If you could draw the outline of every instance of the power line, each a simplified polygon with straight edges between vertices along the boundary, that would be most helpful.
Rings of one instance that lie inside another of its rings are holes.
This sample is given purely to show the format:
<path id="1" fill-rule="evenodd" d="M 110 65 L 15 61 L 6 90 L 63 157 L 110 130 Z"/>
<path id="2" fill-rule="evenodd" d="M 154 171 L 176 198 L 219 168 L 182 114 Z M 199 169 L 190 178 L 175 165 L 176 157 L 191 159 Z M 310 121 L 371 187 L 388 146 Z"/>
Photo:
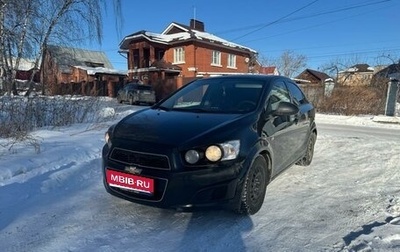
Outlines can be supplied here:
<path id="1" fill-rule="evenodd" d="M 308 59 L 315 58 L 326 58 L 336 56 L 341 56 L 355 54 L 367 54 L 387 52 L 395 52 L 400 51 L 400 47 L 386 48 L 377 48 L 366 50 L 362 50 L 347 52 L 342 52 L 314 55 L 307 55 Z M 308 30 L 311 28 L 343 20 L 347 19 L 352 18 L 357 15 L 355 15 L 320 24 L 286 32 L 270 36 L 252 40 L 246 41 L 248 42 L 280 36 L 289 33 L 296 32 L 304 30 Z M 352 9 L 364 7 L 366 6 L 380 4 L 384 2 L 388 2 L 392 0 L 385 0 L 383 1 L 379 1 L 369 2 L 362 4 L 350 6 L 326 12 L 316 13 L 319 15 L 338 12 L 347 10 Z M 313 15 L 307 15 L 309 16 L 298 17 L 290 19 L 286 19 L 285 21 L 291 21 L 302 18 L 307 18 Z M 359 15 L 364 15 L 364 14 L 377 11 L 377 9 L 376 9 L 362 13 L 356 14 Z M 265 54 L 269 52 L 274 52 L 269 50 L 267 51 L 259 51 L 260 53 Z M 321 48 L 321 46 L 316 47 L 311 47 L 307 49 Z M 389 6 L 385 6 L 379 9 L 387 8 Z M 301 49 L 295 49 L 298 50 L 303 50 Z M 278 52 L 282 50 L 275 51 Z M 315 15 L 317 14 L 312 14 Z"/>
<path id="2" fill-rule="evenodd" d="M 311 63 L 310 67 L 311 66 L 315 67 L 319 69 L 320 66 L 326 63 L 327 63 L 326 59 L 334 59 L 335 56 L 337 60 L 341 58 L 338 57 L 345 57 L 342 59 L 347 59 L 353 57 L 359 57 L 363 58 L 365 63 L 371 62 L 376 60 L 377 58 L 382 57 L 383 54 L 393 54 L 394 57 L 400 57 L 400 47 L 398 48 L 394 48 L 382 50 L 377 49 L 375 50 L 358 51 L 346 52 L 337 53 L 325 54 L 311 56 L 307 56 L 307 58 Z"/>
<path id="3" fill-rule="evenodd" d="M 274 24 L 279 22 L 279 21 L 283 20 L 288 17 L 306 8 L 319 1 L 320 0 L 315 0 L 310 3 L 298 9 L 276 20 L 266 24 L 259 28 L 253 31 L 247 33 L 241 36 L 236 38 L 237 39 L 233 39 L 233 41 L 237 40 L 249 35 L 258 31 L 265 28 L 266 27 Z"/>
<path id="4" fill-rule="evenodd" d="M 313 50 L 317 48 L 319 49 L 328 48 L 342 47 L 344 48 L 348 46 L 363 45 L 365 45 L 365 42 L 364 44 L 356 43 L 358 44 L 351 43 L 353 44 L 346 44 L 331 46 L 320 46 L 297 48 L 292 48 L 290 49 L 298 51 L 297 50 L 301 51 L 308 50 Z M 276 52 L 281 52 L 282 50 L 281 49 L 277 50 L 264 50 L 259 52 L 271 52 L 269 53 Z M 380 41 L 373 44 L 378 44 L 382 45 L 382 43 L 393 42 L 391 41 Z M 383 50 L 391 50 L 387 47 L 383 48 L 381 49 Z M 395 49 L 400 48 L 397 45 L 394 47 Z M 376 50 L 378 49 L 373 49 Z"/>
<path id="5" fill-rule="evenodd" d="M 320 23 L 315 25 L 309 26 L 302 28 L 288 31 L 277 34 L 259 38 L 256 38 L 251 40 L 247 40 L 242 43 L 246 43 L 253 42 L 270 38 L 282 36 L 288 34 L 297 32 L 305 30 L 309 30 L 312 28 L 318 27 L 344 20 L 353 18 L 357 16 L 360 16 L 373 12 L 386 8 L 387 7 L 383 7 L 381 8 L 375 9 L 371 11 L 369 11 L 346 17 L 338 19 L 333 20 L 328 22 Z"/>
<path id="6" fill-rule="evenodd" d="M 336 53 L 326 54 L 306 56 L 309 58 L 322 58 L 335 56 L 339 56 L 359 54 L 370 54 L 374 53 L 391 52 L 400 51 L 400 47 L 395 47 L 397 48 L 386 48 L 378 49 L 380 48 L 368 50 L 362 50 L 347 52 Z"/>
<path id="7" fill-rule="evenodd" d="M 295 17 L 290 19 L 286 19 L 281 22 L 281 23 L 285 22 L 289 22 L 304 19 L 311 18 L 324 15 L 336 13 L 364 7 L 374 5 L 380 4 L 385 2 L 389 2 L 393 0 L 380 0 L 382 1 L 377 1 L 373 2 L 360 4 L 342 8 L 334 10 L 327 11 L 319 13 L 315 13 L 304 16 Z"/>
<path id="8" fill-rule="evenodd" d="M 331 53 L 323 54 L 306 55 L 307 59 L 329 58 L 336 56 L 340 56 L 357 55 L 364 55 L 376 53 L 391 52 L 400 52 L 400 47 L 395 47 L 391 48 L 378 48 L 367 50 L 360 50 L 344 52 Z"/>
<path id="9" fill-rule="evenodd" d="M 264 24 L 252 25 L 238 28 L 225 31 L 217 32 L 214 34 L 221 34 L 234 32 L 256 28 L 258 29 L 247 33 L 232 40 L 237 40 L 244 37 L 256 32 L 268 26 L 275 24 L 295 21 L 309 18 L 313 18 L 319 16 L 336 13 L 347 11 L 349 10 L 361 8 L 369 6 L 381 4 L 386 2 L 390 2 L 393 0 L 382 0 L 378 1 L 373 1 L 367 2 L 360 4 L 352 5 L 341 8 L 336 9 L 327 11 L 314 13 L 307 15 L 290 18 L 286 18 L 315 3 L 316 1 L 312 2 L 309 4 L 300 8 L 289 14 L 274 21 Z"/>

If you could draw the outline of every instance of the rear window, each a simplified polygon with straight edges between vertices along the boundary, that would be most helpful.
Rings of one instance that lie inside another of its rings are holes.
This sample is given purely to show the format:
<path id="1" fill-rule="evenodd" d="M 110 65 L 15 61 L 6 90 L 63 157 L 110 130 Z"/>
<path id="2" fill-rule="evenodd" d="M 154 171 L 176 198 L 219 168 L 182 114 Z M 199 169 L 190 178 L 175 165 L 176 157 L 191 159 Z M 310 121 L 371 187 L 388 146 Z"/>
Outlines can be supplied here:
<path id="1" fill-rule="evenodd" d="M 152 87 L 148 85 L 140 84 L 128 84 L 126 88 L 129 90 L 150 90 L 148 91 L 152 90 Z"/>
<path id="2" fill-rule="evenodd" d="M 152 90 L 152 87 L 147 85 L 138 85 L 137 88 L 139 90 Z"/>

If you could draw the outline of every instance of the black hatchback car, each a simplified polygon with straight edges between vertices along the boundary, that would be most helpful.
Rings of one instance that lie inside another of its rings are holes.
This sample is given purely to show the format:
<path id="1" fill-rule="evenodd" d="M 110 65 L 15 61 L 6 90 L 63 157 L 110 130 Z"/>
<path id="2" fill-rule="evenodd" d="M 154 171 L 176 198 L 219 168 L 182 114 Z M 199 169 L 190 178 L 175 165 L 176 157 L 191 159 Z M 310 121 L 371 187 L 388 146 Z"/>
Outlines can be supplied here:
<path id="1" fill-rule="evenodd" d="M 219 205 L 227 206 L 238 213 L 251 214 L 258 212 L 263 203 L 268 183 L 284 170 L 294 164 L 309 165 L 312 160 L 317 133 L 314 107 L 309 103 L 301 90 L 291 79 L 279 76 L 244 75 L 217 77 L 197 80 L 184 86 L 165 99 L 151 107 L 133 113 L 111 127 L 106 134 L 106 143 L 102 151 L 102 162 L 105 188 L 111 194 L 130 201 L 157 207 L 174 208 Z"/>
<path id="2" fill-rule="evenodd" d="M 152 86 L 139 83 L 127 83 L 123 88 L 118 91 L 117 95 L 117 99 L 118 103 L 127 102 L 132 105 L 137 104 L 144 103 L 152 105 L 157 102 L 156 101 L 156 97 L 155 92 L 152 87 Z"/>

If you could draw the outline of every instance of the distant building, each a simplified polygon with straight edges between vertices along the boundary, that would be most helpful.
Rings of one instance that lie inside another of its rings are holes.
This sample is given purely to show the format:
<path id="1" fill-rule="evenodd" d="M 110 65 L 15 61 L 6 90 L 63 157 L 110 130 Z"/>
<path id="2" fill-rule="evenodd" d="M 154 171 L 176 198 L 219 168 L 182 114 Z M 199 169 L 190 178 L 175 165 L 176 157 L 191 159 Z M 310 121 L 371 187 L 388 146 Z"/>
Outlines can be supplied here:
<path id="1" fill-rule="evenodd" d="M 383 68 L 379 71 L 375 73 L 370 84 L 375 85 L 377 81 L 378 82 L 388 83 L 390 79 L 395 79 L 400 80 L 400 63 L 395 63 L 397 64 L 392 64 Z"/>
<path id="2" fill-rule="evenodd" d="M 29 86 L 29 82 L 33 73 L 34 68 L 35 64 L 33 61 L 25 58 L 20 58 L 18 67 L 16 70 L 16 74 L 15 79 L 16 89 L 19 90 L 27 89 Z M 38 72 L 33 76 L 33 79 L 32 79 L 34 83 L 39 83 L 40 81 L 40 76 Z M 17 62 L 17 58 L 13 58 L 11 62 L 7 63 L 11 66 L 15 67 Z M 5 89 L 4 84 L 3 86 L 2 79 L 4 78 L 0 78 L 0 90 L 1 90 Z M 1 72 L 0 77 L 4 77 L 5 76 L 5 72 L 3 73 L 4 69 L 2 68 L 1 67 L 2 74 Z"/>
<path id="3" fill-rule="evenodd" d="M 326 73 L 315 70 L 310 69 L 306 69 L 293 79 L 302 89 L 305 93 L 307 97 L 314 105 L 318 105 L 322 101 L 322 97 L 331 95 L 334 87 L 333 79 L 328 75 Z"/>
<path id="4" fill-rule="evenodd" d="M 381 70 L 377 71 L 374 75 L 371 80 L 371 86 L 378 87 L 385 87 L 385 91 L 387 86 L 388 88 L 388 83 L 393 79 L 400 81 L 400 62 L 398 63 L 392 64 L 381 68 Z M 397 101 L 400 102 L 400 91 L 398 91 Z"/>
<path id="5" fill-rule="evenodd" d="M 115 97 L 118 89 L 122 87 L 127 75 L 125 71 L 118 70 L 114 69 L 104 52 L 87 50 L 76 48 L 63 47 L 50 45 L 46 50 L 42 64 L 41 71 L 41 76 L 42 84 L 53 94 L 72 94 L 91 95 L 108 96 Z"/>
<path id="6" fill-rule="evenodd" d="M 328 75 L 326 73 L 310 69 L 305 69 L 305 70 L 293 79 L 299 84 L 316 84 L 321 85 L 325 84 L 326 81 L 329 81 L 333 79 Z"/>
<path id="7" fill-rule="evenodd" d="M 371 81 L 372 78 L 375 72 L 375 69 L 367 64 L 357 64 L 345 70 L 338 73 L 338 78 L 337 82 L 342 85 L 347 86 L 365 86 L 370 85 Z"/>

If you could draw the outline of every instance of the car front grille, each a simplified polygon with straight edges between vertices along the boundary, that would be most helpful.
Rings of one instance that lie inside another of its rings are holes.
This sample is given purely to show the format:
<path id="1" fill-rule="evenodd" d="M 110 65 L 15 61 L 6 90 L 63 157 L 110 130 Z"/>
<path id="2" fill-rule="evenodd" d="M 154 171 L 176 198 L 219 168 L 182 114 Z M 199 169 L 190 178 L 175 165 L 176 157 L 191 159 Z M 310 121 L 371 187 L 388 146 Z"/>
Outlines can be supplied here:
<path id="1" fill-rule="evenodd" d="M 156 169 L 166 170 L 170 170 L 170 166 L 168 157 L 164 155 L 148 153 L 138 152 L 123 149 L 119 148 L 114 148 L 109 158 L 114 161 L 129 165 L 136 165 L 142 167 Z"/>

